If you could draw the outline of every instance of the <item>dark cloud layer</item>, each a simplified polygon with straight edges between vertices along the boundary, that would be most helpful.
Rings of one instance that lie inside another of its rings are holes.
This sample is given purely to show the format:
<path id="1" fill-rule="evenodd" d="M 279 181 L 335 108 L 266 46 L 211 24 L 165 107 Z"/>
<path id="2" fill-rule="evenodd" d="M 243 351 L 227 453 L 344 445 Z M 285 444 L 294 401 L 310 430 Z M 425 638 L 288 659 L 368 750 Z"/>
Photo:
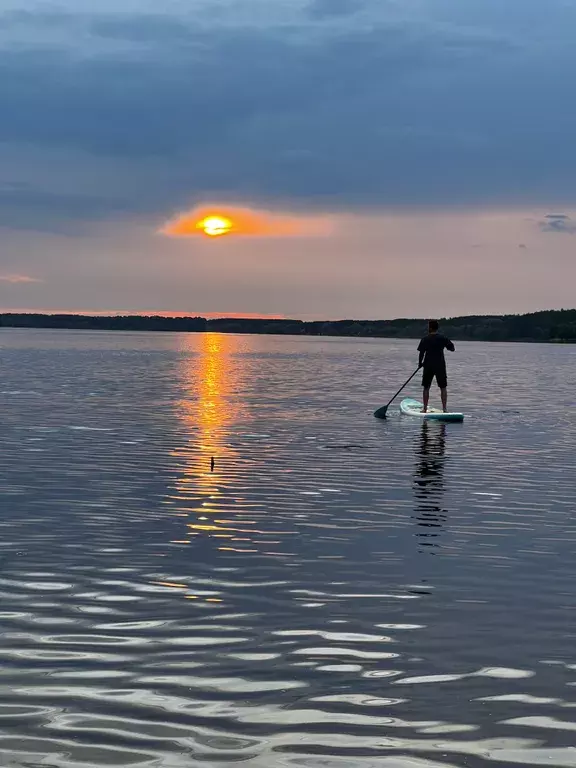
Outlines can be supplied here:
<path id="1" fill-rule="evenodd" d="M 106 195 L 68 194 L 44 191 L 23 185 L 6 185 L 0 192 L 0 227 L 4 227 L 61 233 L 73 231 L 82 232 L 86 224 L 109 219 L 132 211 L 126 200 L 115 196 L 113 192 Z"/>
<path id="2" fill-rule="evenodd" d="M 313 19 L 320 19 L 329 17 L 342 16 L 353 14 L 357 12 L 365 6 L 362 0 L 312 0 L 308 7 L 308 12 Z"/>
<path id="3" fill-rule="evenodd" d="M 574 197 L 576 103 L 568 97 L 564 80 L 576 65 L 576 50 L 564 30 L 575 18 L 560 0 L 543 5 L 532 0 L 511 0 L 506 9 L 490 0 L 473 0 L 465 5 L 448 0 L 430 0 L 426 16 L 418 16 L 417 4 L 408 2 L 405 17 L 393 14 L 394 4 L 339 0 L 313 0 L 299 17 L 278 24 L 259 20 L 208 26 L 194 18 L 156 14 L 12 11 L 2 18 L 3 44 L 0 48 L 0 142 L 134 161 L 151 168 L 146 184 L 124 196 L 117 194 L 114 174 L 79 198 L 73 189 L 41 199 L 31 190 L 3 194 L 0 203 L 14 219 L 32 203 L 41 220 L 107 216 L 114 213 L 165 211 L 210 197 L 307 207 L 360 208 L 386 206 L 444 206 L 571 202 Z M 529 16 L 538 35 L 523 24 Z"/>

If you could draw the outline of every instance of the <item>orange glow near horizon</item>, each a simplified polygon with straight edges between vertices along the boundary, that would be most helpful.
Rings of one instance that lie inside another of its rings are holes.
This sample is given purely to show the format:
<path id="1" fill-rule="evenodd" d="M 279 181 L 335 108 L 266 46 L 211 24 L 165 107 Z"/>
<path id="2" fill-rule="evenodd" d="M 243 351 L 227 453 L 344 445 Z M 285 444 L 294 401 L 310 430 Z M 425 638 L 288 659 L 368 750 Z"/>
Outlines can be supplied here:
<path id="1" fill-rule="evenodd" d="M 0 307 L 0 314 L 18 314 L 75 315 L 99 317 L 130 316 L 178 318 L 199 317 L 210 319 L 288 319 L 287 315 L 272 313 L 246 312 L 232 312 L 228 311 L 218 312 L 157 310 L 102 310 L 70 308 L 62 309 L 28 308 Z M 313 319 L 324 319 L 314 315 Z"/>
<path id="2" fill-rule="evenodd" d="M 278 214 L 262 210 L 229 206 L 200 206 L 178 215 L 166 223 L 159 231 L 166 236 L 176 238 L 203 236 L 214 238 L 235 235 L 247 237 L 278 238 L 328 236 L 333 230 L 332 220 L 325 216 L 308 217 L 291 214 Z"/>

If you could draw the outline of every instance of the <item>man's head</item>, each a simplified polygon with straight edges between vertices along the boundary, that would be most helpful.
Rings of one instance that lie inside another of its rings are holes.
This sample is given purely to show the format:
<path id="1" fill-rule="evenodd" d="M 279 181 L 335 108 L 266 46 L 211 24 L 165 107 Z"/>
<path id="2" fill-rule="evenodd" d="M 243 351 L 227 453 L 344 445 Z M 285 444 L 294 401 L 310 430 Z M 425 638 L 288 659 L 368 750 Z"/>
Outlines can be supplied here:
<path id="1" fill-rule="evenodd" d="M 428 326 L 429 332 L 430 333 L 437 333 L 439 329 L 439 324 L 437 320 L 429 320 Z"/>

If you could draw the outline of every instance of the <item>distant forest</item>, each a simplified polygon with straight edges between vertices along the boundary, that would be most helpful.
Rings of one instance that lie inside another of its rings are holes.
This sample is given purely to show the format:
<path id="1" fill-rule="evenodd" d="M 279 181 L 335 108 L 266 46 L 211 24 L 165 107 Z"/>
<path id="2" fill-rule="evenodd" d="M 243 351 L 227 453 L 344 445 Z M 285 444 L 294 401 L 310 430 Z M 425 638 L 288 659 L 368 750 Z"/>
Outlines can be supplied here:
<path id="1" fill-rule="evenodd" d="M 356 337 L 403 338 L 420 338 L 426 330 L 426 321 L 422 319 L 317 321 L 307 321 L 284 319 L 260 319 L 236 318 L 209 319 L 198 317 L 126 316 L 92 316 L 72 314 L 34 314 L 4 313 L 0 317 L 3 327 L 91 330 L 204 332 Z M 477 315 L 440 319 L 442 331 L 455 340 L 576 343 L 576 309 L 544 311 L 520 315 Z"/>

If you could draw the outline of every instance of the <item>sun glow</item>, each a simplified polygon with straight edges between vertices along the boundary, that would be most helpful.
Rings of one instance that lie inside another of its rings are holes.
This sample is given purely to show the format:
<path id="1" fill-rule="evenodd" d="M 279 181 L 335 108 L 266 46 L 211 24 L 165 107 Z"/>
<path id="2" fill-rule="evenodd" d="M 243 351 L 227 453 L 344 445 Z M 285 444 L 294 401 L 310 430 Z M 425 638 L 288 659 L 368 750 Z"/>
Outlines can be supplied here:
<path id="1" fill-rule="evenodd" d="M 297 215 L 236 206 L 224 206 L 220 205 L 199 206 L 179 214 L 165 223 L 159 231 L 163 235 L 176 238 L 197 236 L 215 239 L 225 236 L 260 238 L 319 237 L 330 235 L 334 228 L 332 218 L 324 215 L 314 216 Z"/>
<path id="2" fill-rule="evenodd" d="M 210 237 L 219 237 L 230 233 L 233 225 L 231 220 L 227 217 L 216 215 L 210 215 L 203 218 L 197 222 L 196 227 L 202 231 L 206 235 Z"/>

